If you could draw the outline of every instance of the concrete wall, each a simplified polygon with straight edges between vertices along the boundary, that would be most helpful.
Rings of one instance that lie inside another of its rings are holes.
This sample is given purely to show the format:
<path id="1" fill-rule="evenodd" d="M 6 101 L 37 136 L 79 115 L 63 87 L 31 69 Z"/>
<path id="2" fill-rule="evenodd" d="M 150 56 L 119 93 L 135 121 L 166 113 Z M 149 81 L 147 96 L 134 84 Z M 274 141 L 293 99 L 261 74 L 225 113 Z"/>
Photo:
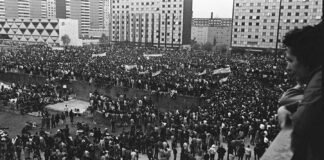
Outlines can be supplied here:
<path id="1" fill-rule="evenodd" d="M 76 46 L 82 46 L 82 41 L 83 40 L 79 39 L 79 33 L 78 28 L 79 28 L 78 24 L 78 20 L 66 19 L 59 19 L 59 31 L 60 45 L 63 45 L 63 42 L 61 40 L 62 36 L 66 35 L 64 34 L 68 35 L 71 40 L 71 43 L 70 41 L 69 45 Z"/>

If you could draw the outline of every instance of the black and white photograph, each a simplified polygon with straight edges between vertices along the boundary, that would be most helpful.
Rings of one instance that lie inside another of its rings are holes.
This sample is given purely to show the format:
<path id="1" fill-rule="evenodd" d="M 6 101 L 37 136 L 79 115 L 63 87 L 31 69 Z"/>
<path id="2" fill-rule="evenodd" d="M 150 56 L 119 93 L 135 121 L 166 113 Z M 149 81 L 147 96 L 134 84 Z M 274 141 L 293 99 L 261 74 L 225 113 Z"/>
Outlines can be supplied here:
<path id="1" fill-rule="evenodd" d="M 324 105 L 322 93 L 322 67 L 324 51 L 324 31 L 323 0 L 0 0 L 0 160 L 324 160 Z"/>

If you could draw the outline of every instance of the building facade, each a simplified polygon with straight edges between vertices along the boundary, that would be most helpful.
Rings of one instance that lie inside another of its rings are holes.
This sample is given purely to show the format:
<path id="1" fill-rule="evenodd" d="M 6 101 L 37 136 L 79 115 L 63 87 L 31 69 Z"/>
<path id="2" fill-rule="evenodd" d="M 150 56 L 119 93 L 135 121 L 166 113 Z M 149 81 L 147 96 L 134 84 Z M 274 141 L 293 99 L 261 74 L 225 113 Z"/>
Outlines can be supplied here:
<path id="1" fill-rule="evenodd" d="M 56 0 L 56 16 L 57 18 L 61 18 L 63 19 L 68 18 L 68 10 L 67 12 L 69 4 L 67 0 Z"/>
<path id="2" fill-rule="evenodd" d="M 56 18 L 56 1 L 54 0 L 0 0 L 0 18 L 46 18 L 44 19 L 51 18 Z"/>
<path id="3" fill-rule="evenodd" d="M 126 0 L 112 0 L 111 7 L 111 41 L 116 42 L 121 42 L 126 41 L 135 43 L 139 45 L 143 45 L 163 47 L 178 47 L 184 44 L 190 44 L 191 36 L 192 3 L 192 0 L 134 0 L 130 1 Z"/>
<path id="4" fill-rule="evenodd" d="M 46 13 L 46 16 L 44 17 L 48 18 L 54 18 L 58 17 L 56 15 L 56 0 L 42 0 L 46 2 L 46 11 L 42 11 Z M 41 16 L 43 17 L 45 16 Z"/>
<path id="5" fill-rule="evenodd" d="M 232 19 L 228 18 L 194 18 L 192 22 L 192 31 L 191 33 L 192 39 L 195 39 L 197 43 L 201 44 L 210 43 L 215 46 L 217 46 L 224 45 L 228 47 L 230 46 L 231 30 Z"/>
<path id="6" fill-rule="evenodd" d="M 5 1 L 4 0 L 0 0 L 0 18 L 5 18 L 6 13 L 5 10 Z"/>
<path id="7" fill-rule="evenodd" d="M 45 43 L 53 45 L 63 45 L 62 39 L 61 39 L 63 35 L 68 35 L 71 41 L 69 45 L 75 45 L 77 46 L 82 45 L 82 41 L 79 39 L 78 26 L 78 21 L 70 19 L 42 19 L 36 18 L 32 19 L 20 18 L 2 18 L 0 21 L 0 34 L 8 35 L 12 40 L 12 41 L 16 41 L 30 43 Z"/>
<path id="8" fill-rule="evenodd" d="M 233 24 L 231 46 L 234 47 L 255 48 L 266 49 L 275 49 L 277 43 L 279 48 L 283 48 L 282 42 L 283 36 L 289 31 L 295 28 L 300 28 L 307 25 L 315 25 L 321 21 L 323 6 L 323 0 L 234 0 L 233 13 Z M 281 1 L 281 7 L 279 6 Z"/>
<path id="9" fill-rule="evenodd" d="M 90 37 L 90 30 L 93 30 L 104 29 L 106 25 L 108 20 L 107 13 L 109 13 L 110 8 L 109 4 L 110 0 L 57 0 L 56 3 L 56 10 L 57 18 L 66 18 L 75 19 L 79 20 L 79 27 L 80 25 L 79 32 L 81 37 Z M 107 32 L 106 35 L 108 34 Z"/>

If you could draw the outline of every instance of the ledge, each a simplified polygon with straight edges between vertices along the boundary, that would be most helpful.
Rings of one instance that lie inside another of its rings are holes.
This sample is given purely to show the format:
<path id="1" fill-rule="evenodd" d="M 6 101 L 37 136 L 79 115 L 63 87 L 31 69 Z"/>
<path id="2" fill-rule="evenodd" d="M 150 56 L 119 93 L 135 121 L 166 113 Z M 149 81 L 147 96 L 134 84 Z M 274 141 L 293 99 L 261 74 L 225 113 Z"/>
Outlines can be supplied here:
<path id="1" fill-rule="evenodd" d="M 261 158 L 261 160 L 289 160 L 291 159 L 293 154 L 290 148 L 291 138 L 290 134 L 291 136 L 292 129 L 290 128 L 285 129 L 281 130 L 264 154 Z"/>

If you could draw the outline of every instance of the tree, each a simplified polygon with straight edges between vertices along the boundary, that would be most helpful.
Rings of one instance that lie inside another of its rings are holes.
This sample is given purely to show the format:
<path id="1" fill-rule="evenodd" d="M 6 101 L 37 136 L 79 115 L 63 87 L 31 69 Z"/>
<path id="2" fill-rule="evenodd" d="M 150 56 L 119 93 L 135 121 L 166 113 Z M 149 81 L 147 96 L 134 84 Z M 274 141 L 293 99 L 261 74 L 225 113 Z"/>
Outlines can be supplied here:
<path id="1" fill-rule="evenodd" d="M 191 48 L 194 50 L 199 50 L 201 47 L 197 42 L 195 37 L 194 39 L 191 40 Z"/>
<path id="2" fill-rule="evenodd" d="M 203 43 L 202 49 L 208 51 L 212 51 L 212 49 L 213 45 L 209 42 L 208 42 L 204 44 Z"/>
<path id="3" fill-rule="evenodd" d="M 227 51 L 227 45 L 221 45 L 220 44 L 219 49 L 221 53 L 226 53 Z"/>
<path id="4" fill-rule="evenodd" d="M 61 41 L 62 40 L 64 45 L 68 45 L 71 41 L 70 37 L 66 34 L 65 35 L 61 37 Z"/>
<path id="5" fill-rule="evenodd" d="M 101 36 L 101 38 L 99 40 L 100 44 L 108 44 L 109 40 L 107 35 L 106 37 L 106 34 L 103 33 Z"/>
<path id="6" fill-rule="evenodd" d="M 215 47 L 217 43 L 216 38 L 215 36 L 213 40 L 213 44 Z"/>

